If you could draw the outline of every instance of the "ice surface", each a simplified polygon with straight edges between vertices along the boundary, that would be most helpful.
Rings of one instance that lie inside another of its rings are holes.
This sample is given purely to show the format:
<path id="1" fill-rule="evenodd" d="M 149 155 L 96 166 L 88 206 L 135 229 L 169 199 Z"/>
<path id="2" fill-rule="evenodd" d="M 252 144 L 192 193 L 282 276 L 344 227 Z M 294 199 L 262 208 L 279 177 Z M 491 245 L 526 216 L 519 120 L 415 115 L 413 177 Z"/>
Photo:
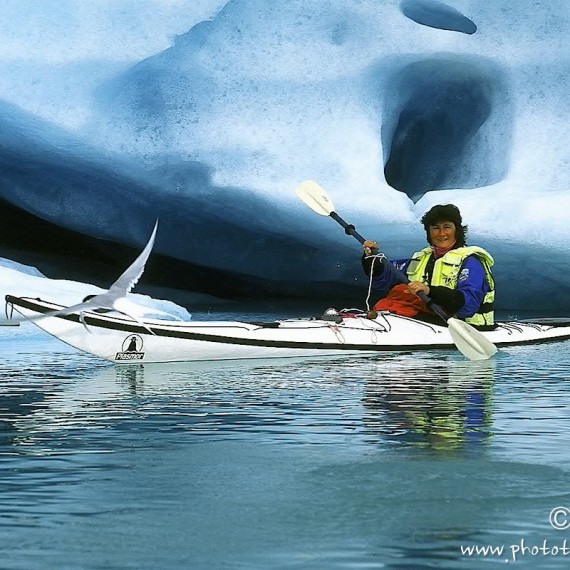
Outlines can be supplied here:
<path id="1" fill-rule="evenodd" d="M 366 235 L 379 240 L 389 255 L 405 255 L 424 244 L 419 218 L 432 203 L 456 202 L 470 228 L 471 243 L 487 246 L 498 260 L 495 272 L 501 292 L 498 306 L 518 310 L 530 307 L 556 313 L 570 310 L 570 300 L 559 294 L 570 258 L 569 194 L 570 172 L 566 143 L 570 136 L 569 34 L 570 6 L 545 0 L 384 1 L 367 0 L 349 4 L 340 0 L 210 1 L 65 2 L 48 0 L 33 2 L 4 2 L 0 8 L 0 99 L 0 198 L 30 215 L 19 234 L 14 220 L 10 231 L 13 241 L 0 254 L 21 261 L 35 254 L 53 260 L 66 254 L 47 232 L 42 249 L 32 239 L 37 219 L 79 235 L 134 247 L 142 245 L 157 213 L 162 220 L 155 253 L 172 262 L 156 284 L 167 284 L 174 263 L 186 264 L 188 274 L 201 275 L 175 286 L 228 296 L 235 281 L 237 296 L 253 292 L 258 281 L 260 294 L 310 294 L 348 291 L 361 284 L 359 249 L 329 219 L 316 217 L 298 202 L 293 189 L 302 179 L 317 179 L 331 194 L 339 212 Z M 50 265 L 31 262 L 46 274 Z M 78 281 L 86 275 L 78 266 Z"/>

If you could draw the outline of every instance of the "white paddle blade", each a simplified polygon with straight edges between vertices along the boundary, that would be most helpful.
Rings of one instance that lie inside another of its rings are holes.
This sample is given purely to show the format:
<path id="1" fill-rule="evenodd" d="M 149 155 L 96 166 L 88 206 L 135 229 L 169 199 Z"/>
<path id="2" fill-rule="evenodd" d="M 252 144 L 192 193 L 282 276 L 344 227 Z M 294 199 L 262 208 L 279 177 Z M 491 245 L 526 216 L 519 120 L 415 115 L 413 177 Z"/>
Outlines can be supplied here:
<path id="1" fill-rule="evenodd" d="M 308 180 L 301 183 L 295 190 L 300 199 L 312 209 L 312 210 L 321 215 L 328 216 L 334 211 L 334 206 L 330 198 L 322 187 L 315 181 Z"/>
<path id="2" fill-rule="evenodd" d="M 459 351 L 464 355 L 471 360 L 486 360 L 492 357 L 497 351 L 497 347 L 479 331 L 470 325 L 458 319 L 451 318 L 447 321 L 451 336 Z"/>

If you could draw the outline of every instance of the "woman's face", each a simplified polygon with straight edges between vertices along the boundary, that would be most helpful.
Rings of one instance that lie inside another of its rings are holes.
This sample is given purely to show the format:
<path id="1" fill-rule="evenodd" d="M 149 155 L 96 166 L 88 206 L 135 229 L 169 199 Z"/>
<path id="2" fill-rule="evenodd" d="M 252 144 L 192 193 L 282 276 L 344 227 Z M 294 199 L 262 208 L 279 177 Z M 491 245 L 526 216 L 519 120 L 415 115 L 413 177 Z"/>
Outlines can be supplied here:
<path id="1" fill-rule="evenodd" d="M 447 248 L 453 245 L 456 240 L 456 228 L 454 223 L 450 221 L 441 221 L 429 226 L 429 231 L 431 244 L 439 248 Z"/>

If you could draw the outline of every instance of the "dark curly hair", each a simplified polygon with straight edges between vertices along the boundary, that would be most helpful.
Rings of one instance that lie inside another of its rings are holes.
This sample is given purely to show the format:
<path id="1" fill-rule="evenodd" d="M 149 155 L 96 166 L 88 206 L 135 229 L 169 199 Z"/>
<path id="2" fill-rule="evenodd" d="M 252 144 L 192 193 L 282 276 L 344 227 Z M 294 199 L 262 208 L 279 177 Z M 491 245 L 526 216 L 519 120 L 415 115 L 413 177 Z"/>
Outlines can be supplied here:
<path id="1" fill-rule="evenodd" d="M 451 204 L 443 205 L 439 204 L 432 207 L 429 211 L 425 213 L 421 219 L 421 222 L 426 230 L 427 240 L 431 245 L 430 231 L 429 230 L 431 226 L 444 221 L 449 221 L 454 223 L 456 230 L 456 243 L 459 248 L 466 245 L 467 234 L 468 226 L 462 224 L 462 219 L 460 211 L 455 205 Z"/>

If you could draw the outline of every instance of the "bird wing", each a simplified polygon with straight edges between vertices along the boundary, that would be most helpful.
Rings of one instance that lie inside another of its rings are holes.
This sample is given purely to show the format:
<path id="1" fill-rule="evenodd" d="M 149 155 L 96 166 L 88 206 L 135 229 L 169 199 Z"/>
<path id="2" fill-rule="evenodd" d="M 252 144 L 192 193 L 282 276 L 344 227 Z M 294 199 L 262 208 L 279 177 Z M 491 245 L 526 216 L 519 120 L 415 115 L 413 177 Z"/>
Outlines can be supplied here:
<path id="1" fill-rule="evenodd" d="M 157 220 L 148 242 L 143 250 L 135 260 L 111 286 L 108 291 L 119 290 L 124 294 L 131 291 L 131 290 L 141 277 L 144 271 L 146 263 L 154 245 L 158 224 L 158 220 Z"/>

